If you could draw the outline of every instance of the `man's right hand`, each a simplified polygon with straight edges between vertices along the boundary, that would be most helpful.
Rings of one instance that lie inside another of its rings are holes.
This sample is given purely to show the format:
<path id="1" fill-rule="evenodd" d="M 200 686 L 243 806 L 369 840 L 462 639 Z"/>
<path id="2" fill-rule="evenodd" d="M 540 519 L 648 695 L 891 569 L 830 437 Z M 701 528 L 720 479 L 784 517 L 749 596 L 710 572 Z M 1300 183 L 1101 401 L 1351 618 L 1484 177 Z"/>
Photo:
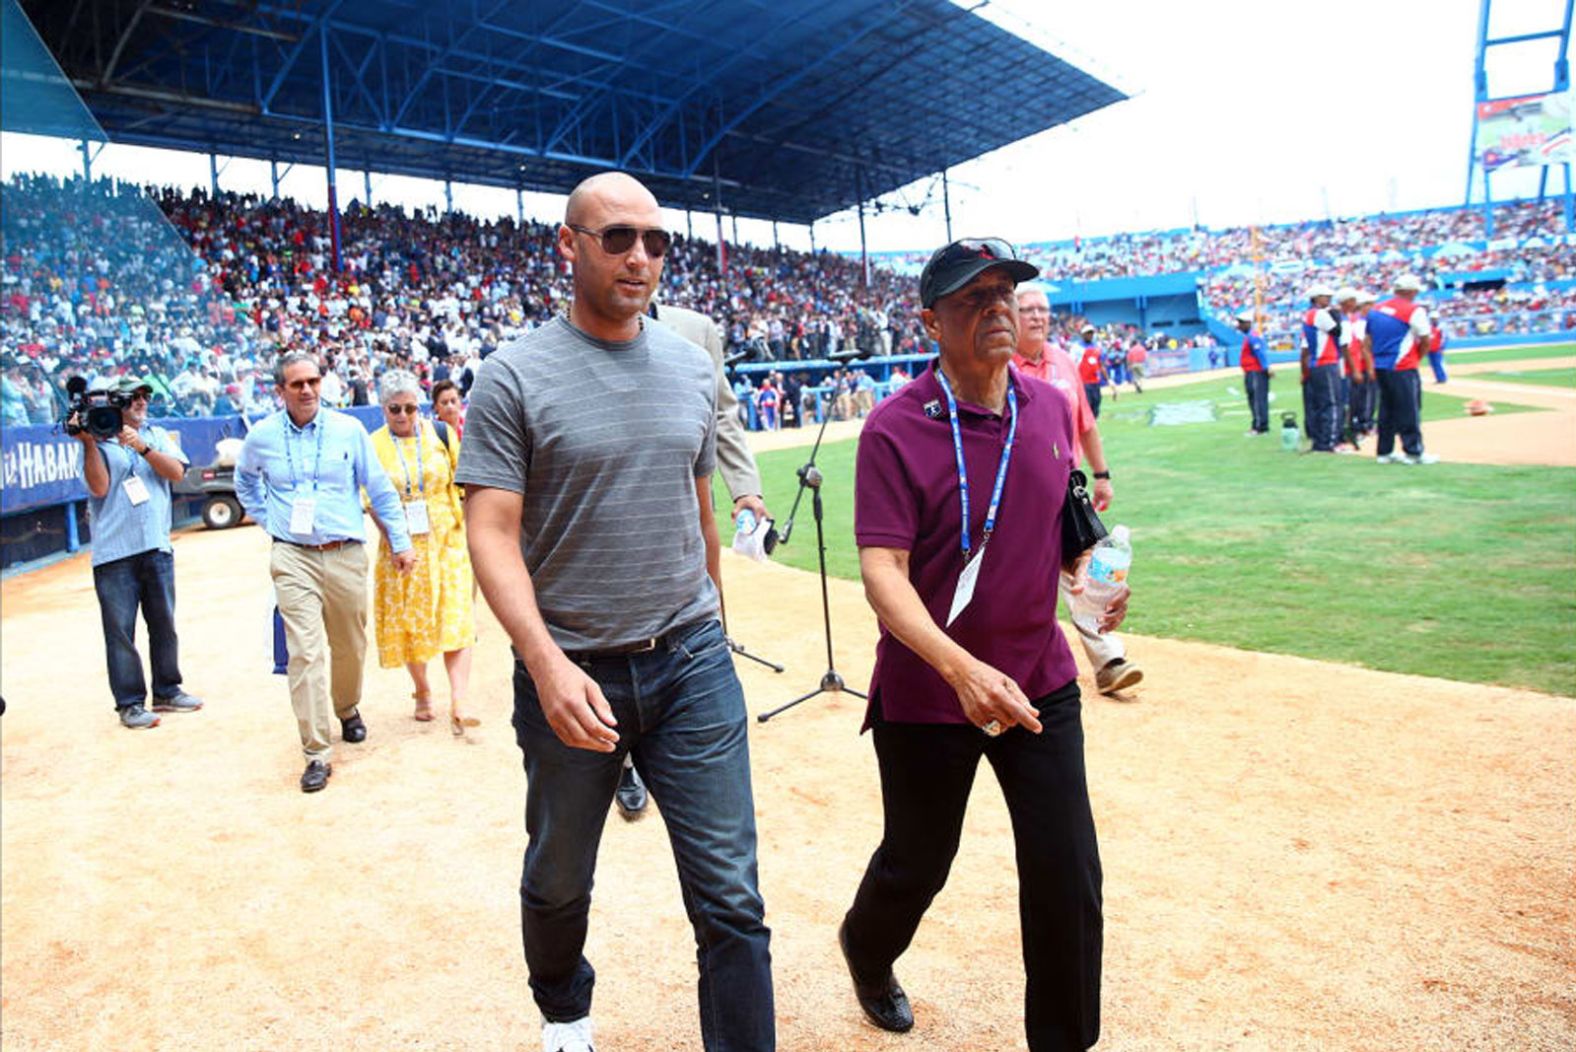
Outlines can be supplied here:
<path id="1" fill-rule="evenodd" d="M 1014 726 L 1021 726 L 1034 733 L 1040 733 L 1042 727 L 1038 719 L 1038 714 L 1013 678 L 976 658 L 960 672 L 949 678 L 969 721 L 980 729 L 995 721 L 1004 729 Z"/>
<path id="2" fill-rule="evenodd" d="M 72 437 L 90 449 L 96 446 L 96 440 L 90 431 L 81 425 L 79 414 L 73 413 L 68 419 L 68 426 L 80 428 Z"/>
<path id="3" fill-rule="evenodd" d="M 531 674 L 544 715 L 557 736 L 570 747 L 606 753 L 613 752 L 620 737 L 614 729 L 617 721 L 598 684 L 569 658 L 560 653 L 541 675 Z"/>

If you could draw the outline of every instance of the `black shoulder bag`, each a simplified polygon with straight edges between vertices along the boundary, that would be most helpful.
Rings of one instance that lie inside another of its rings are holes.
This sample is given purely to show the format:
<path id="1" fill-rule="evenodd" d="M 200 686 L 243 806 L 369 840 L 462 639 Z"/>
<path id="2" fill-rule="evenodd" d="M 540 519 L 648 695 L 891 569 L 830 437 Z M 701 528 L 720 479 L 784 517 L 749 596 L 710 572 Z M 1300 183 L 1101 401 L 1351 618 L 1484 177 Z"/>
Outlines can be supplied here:
<path id="1" fill-rule="evenodd" d="M 1093 506 L 1089 493 L 1087 476 L 1080 470 L 1074 469 L 1070 474 L 1066 498 L 1062 514 L 1062 557 L 1065 562 L 1069 562 L 1094 546 L 1109 534 Z"/>

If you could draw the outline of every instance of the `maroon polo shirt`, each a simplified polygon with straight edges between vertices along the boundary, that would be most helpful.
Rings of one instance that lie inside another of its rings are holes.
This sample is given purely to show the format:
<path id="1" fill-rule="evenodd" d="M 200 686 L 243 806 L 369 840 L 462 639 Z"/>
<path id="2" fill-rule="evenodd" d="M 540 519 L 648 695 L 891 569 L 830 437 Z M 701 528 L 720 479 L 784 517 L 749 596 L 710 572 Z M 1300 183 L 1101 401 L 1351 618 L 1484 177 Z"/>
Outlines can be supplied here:
<path id="1" fill-rule="evenodd" d="M 1075 680 L 1077 667 L 1055 618 L 1062 553 L 1060 520 L 1073 461 L 1072 422 L 1065 399 L 1051 386 L 1009 368 L 1009 381 L 1018 391 L 1019 428 L 997 519 L 973 599 L 946 633 L 970 653 L 1012 677 L 1032 701 Z M 962 568 L 960 491 L 947 403 L 932 367 L 876 407 L 866 421 L 858 446 L 855 491 L 855 530 L 858 546 L 908 550 L 910 580 L 937 624 L 944 625 Z M 871 713 L 878 705 L 887 722 L 967 723 L 955 692 L 938 673 L 882 626 L 871 688 Z M 971 543 L 977 551 L 1011 417 L 959 400 L 959 417 L 970 490 Z"/>

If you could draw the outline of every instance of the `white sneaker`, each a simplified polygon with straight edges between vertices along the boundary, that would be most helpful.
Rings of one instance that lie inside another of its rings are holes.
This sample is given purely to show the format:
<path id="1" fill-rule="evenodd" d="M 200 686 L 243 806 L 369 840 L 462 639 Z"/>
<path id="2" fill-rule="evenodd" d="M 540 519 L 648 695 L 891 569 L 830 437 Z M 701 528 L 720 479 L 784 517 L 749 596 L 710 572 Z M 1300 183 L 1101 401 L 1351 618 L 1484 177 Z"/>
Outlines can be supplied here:
<path id="1" fill-rule="evenodd" d="M 1411 464 L 1422 465 L 1436 464 L 1440 459 L 1436 456 L 1425 452 L 1415 457 L 1407 457 L 1406 462 Z"/>
<path id="2" fill-rule="evenodd" d="M 1404 461 L 1403 457 L 1393 454 L 1381 454 L 1376 456 L 1375 461 L 1379 464 L 1383 464 L 1400 463 Z"/>
<path id="3" fill-rule="evenodd" d="M 567 1023 L 544 1022 L 542 1036 L 544 1052 L 595 1052 L 592 1042 L 592 1025 L 588 1015 Z"/>

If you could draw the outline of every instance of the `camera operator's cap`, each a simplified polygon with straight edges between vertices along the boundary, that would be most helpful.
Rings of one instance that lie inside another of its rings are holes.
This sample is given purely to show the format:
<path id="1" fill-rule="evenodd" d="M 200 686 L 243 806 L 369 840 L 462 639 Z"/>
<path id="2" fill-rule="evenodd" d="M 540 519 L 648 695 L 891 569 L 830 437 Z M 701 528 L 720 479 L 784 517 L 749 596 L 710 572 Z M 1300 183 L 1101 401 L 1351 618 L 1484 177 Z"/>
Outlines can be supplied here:
<path id="1" fill-rule="evenodd" d="M 1395 280 L 1394 287 L 1395 291 L 1411 291 L 1416 292 L 1422 290 L 1422 281 L 1414 274 L 1408 273 L 1404 273 Z"/>
<path id="2" fill-rule="evenodd" d="M 114 389 L 124 394 L 131 395 L 144 390 L 151 396 L 155 390 L 152 384 L 148 379 L 129 376 L 124 376 L 119 378 Z"/>
<path id="3" fill-rule="evenodd" d="M 1314 298 L 1323 297 L 1334 297 L 1334 290 L 1326 285 L 1319 284 L 1309 288 L 1307 295 L 1310 300 Z"/>
<path id="4" fill-rule="evenodd" d="M 1015 284 L 1039 276 L 1039 268 L 1019 258 L 1012 244 L 998 238 L 960 239 L 937 249 L 930 258 L 920 276 L 920 295 L 922 307 L 929 309 L 941 298 L 962 288 L 986 270 L 999 266 L 1005 269 Z"/>

